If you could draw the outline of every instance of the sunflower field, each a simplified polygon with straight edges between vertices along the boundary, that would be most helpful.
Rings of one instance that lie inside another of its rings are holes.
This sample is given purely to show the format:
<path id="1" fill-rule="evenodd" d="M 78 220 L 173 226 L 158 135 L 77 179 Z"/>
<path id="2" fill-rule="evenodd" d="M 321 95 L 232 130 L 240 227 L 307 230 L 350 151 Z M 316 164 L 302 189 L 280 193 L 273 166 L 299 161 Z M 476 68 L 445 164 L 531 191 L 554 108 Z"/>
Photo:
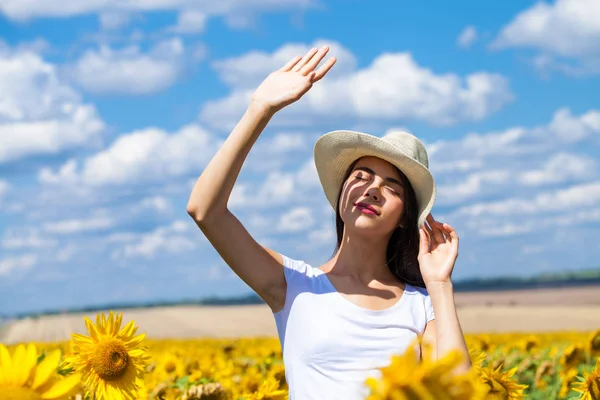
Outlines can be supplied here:
<path id="1" fill-rule="evenodd" d="M 280 344 L 276 338 L 168 340 L 152 340 L 137 332 L 134 320 L 122 326 L 123 315 L 111 313 L 97 315 L 95 323 L 84 317 L 89 335 L 73 334 L 69 342 L 49 343 L 24 343 L 6 346 L 0 343 L 0 400 L 53 400 L 150 399 L 271 400 L 287 398 L 287 388 Z M 460 353 L 449 353 L 436 361 L 425 359 L 419 361 L 411 346 L 405 354 L 394 356 L 388 366 L 381 369 L 381 379 L 368 378 L 365 382 L 371 392 L 366 400 L 405 399 L 600 399 L 600 330 L 592 332 L 574 332 L 537 334 L 490 334 L 466 335 L 473 367 L 465 374 L 453 373 L 453 367 L 460 363 Z"/>

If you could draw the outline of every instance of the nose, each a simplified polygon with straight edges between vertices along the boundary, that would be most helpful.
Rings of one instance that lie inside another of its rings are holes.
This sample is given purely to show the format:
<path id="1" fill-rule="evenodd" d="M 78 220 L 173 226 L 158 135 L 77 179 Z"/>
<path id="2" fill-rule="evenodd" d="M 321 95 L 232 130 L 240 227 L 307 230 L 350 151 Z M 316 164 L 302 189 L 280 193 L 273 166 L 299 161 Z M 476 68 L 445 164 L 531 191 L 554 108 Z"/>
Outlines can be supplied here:
<path id="1" fill-rule="evenodd" d="M 365 193 L 365 198 L 372 197 L 374 201 L 378 202 L 381 197 L 379 192 L 379 188 L 375 185 L 370 185 L 372 186 L 368 187 Z"/>

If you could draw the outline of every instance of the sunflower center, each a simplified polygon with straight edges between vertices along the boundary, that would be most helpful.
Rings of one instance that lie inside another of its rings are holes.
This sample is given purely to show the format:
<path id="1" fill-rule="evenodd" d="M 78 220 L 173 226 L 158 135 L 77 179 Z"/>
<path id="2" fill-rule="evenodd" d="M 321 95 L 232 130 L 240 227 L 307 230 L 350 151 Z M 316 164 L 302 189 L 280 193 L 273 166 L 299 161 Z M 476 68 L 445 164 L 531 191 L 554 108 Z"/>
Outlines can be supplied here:
<path id="1" fill-rule="evenodd" d="M 592 346 L 591 346 L 593 350 L 600 350 L 600 333 L 593 338 L 591 342 Z"/>
<path id="2" fill-rule="evenodd" d="M 104 380 L 109 381 L 116 380 L 125 374 L 130 360 L 127 350 L 120 341 L 109 339 L 98 344 L 92 358 L 92 365 L 97 374 Z"/>
<path id="3" fill-rule="evenodd" d="M 168 361 L 167 361 L 165 365 L 165 369 L 167 373 L 170 373 L 176 370 L 176 365 L 174 361 L 170 360 Z"/>
<path id="4" fill-rule="evenodd" d="M 0 399 L 7 400 L 41 400 L 41 395 L 33 390 L 29 388 L 25 387 L 0 387 Z"/>

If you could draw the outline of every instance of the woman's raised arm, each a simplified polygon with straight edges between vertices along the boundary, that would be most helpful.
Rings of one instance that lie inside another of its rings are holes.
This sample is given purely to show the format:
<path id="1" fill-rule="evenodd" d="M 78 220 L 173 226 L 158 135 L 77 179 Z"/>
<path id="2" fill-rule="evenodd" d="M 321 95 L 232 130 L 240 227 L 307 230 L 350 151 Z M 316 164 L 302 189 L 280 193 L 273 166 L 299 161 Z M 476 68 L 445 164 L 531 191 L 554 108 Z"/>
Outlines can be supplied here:
<path id="1" fill-rule="evenodd" d="M 281 68 L 271 73 L 254 92 L 249 106 L 244 115 L 208 164 L 193 187 L 187 206 L 187 212 L 194 220 L 224 260 L 232 269 L 243 280 L 274 309 L 283 305 L 282 294 L 284 301 L 286 284 L 282 268 L 282 258 L 278 253 L 260 246 L 251 236 L 235 216 L 228 210 L 227 205 L 232 190 L 244 162 L 251 148 L 274 114 L 284 107 L 298 100 L 311 88 L 314 83 L 322 78 L 336 61 L 332 56 L 318 71 L 314 70 L 329 50 L 326 46 L 319 49 L 312 49 L 302 57 L 297 56 Z"/>

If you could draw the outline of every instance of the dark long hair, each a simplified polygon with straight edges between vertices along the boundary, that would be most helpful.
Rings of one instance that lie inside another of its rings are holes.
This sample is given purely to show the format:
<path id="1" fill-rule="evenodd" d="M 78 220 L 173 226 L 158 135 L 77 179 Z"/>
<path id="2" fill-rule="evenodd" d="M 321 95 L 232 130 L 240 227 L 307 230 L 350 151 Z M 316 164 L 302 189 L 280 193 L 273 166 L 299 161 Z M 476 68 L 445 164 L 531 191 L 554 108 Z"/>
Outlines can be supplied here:
<path id="1" fill-rule="evenodd" d="M 417 225 L 418 217 L 418 210 L 416 196 L 411 184 L 405 175 L 399 169 L 395 167 L 399 174 L 404 187 L 405 198 L 404 200 L 405 208 L 401 224 L 404 227 L 397 227 L 390 237 L 386 252 L 386 257 L 387 265 L 393 275 L 402 282 L 417 286 L 424 288 L 426 287 L 421 274 L 418 261 L 419 245 L 419 234 Z M 336 222 L 337 244 L 332 256 L 333 257 L 340 248 L 343 236 L 344 223 L 340 214 L 339 200 L 342 192 L 343 187 L 358 160 L 357 158 L 349 167 L 346 171 L 338 192 L 336 208 Z"/>

